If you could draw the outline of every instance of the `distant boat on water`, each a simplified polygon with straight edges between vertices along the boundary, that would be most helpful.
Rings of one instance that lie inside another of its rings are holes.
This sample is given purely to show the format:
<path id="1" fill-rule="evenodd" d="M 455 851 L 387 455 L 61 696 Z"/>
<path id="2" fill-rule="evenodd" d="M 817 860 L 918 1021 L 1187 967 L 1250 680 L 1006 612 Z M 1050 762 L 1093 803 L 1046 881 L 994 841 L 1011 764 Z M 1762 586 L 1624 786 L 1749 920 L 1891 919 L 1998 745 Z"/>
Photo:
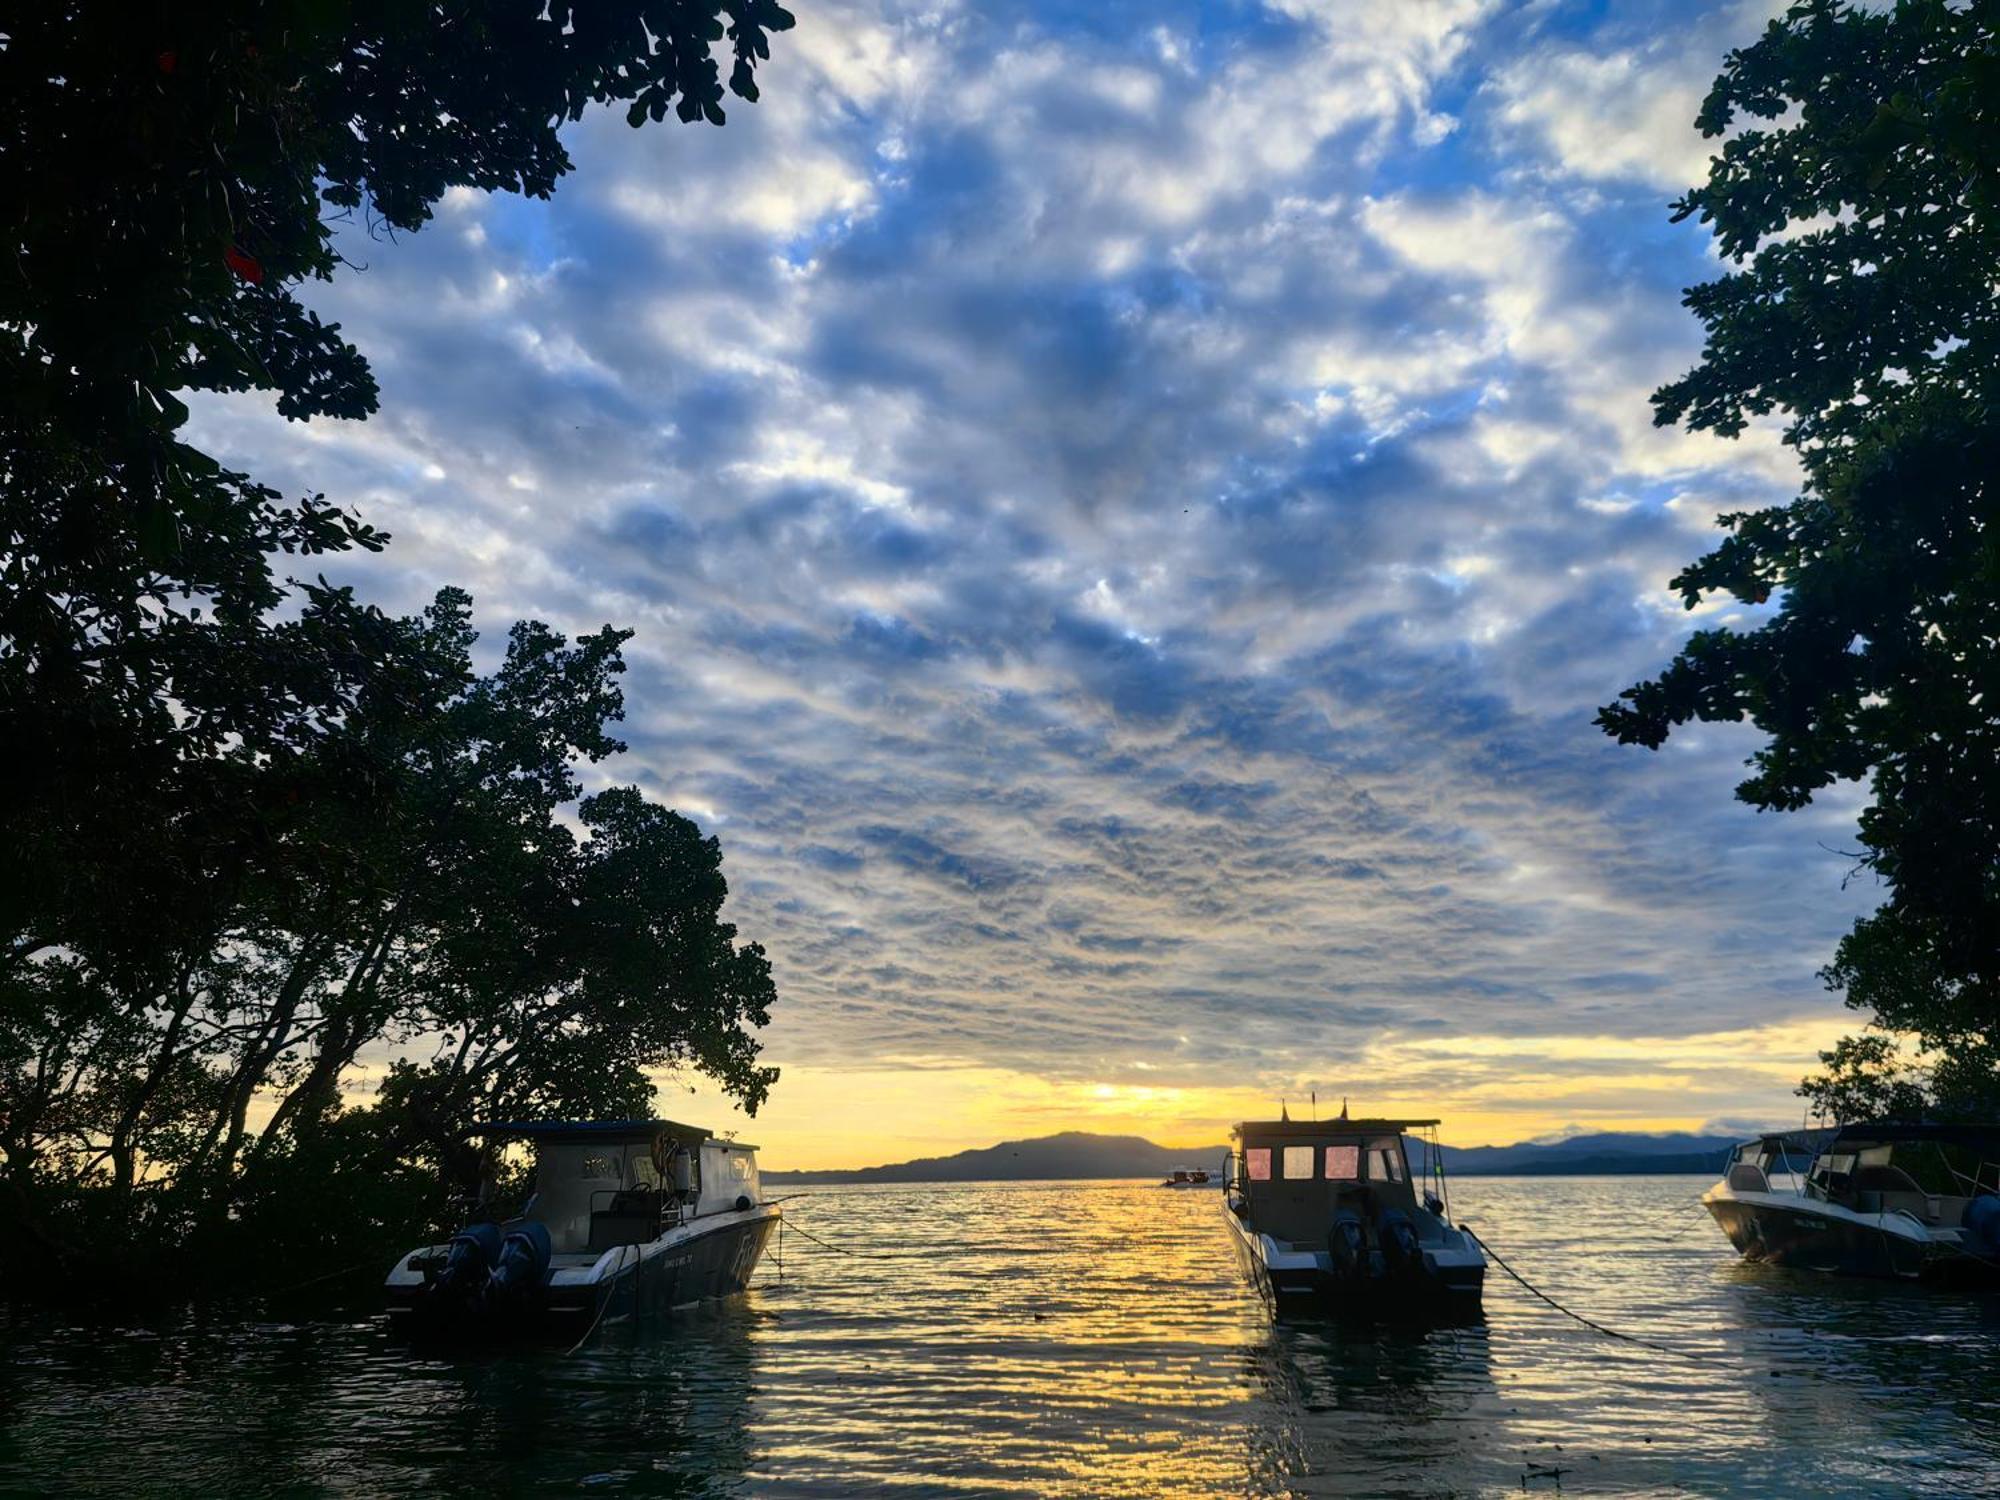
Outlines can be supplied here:
<path id="1" fill-rule="evenodd" d="M 1174 1189 L 1221 1187 L 1221 1179 L 1202 1168 L 1177 1167 L 1171 1170 L 1168 1176 L 1160 1185 L 1165 1188 Z"/>
<path id="2" fill-rule="evenodd" d="M 1428 1150 L 1429 1173 L 1421 1198 L 1409 1166 L 1406 1136 L 1412 1130 L 1435 1130 L 1436 1120 L 1347 1119 L 1243 1122 L 1233 1132 L 1239 1145 L 1231 1160 L 1224 1215 L 1244 1269 L 1281 1310 L 1317 1303 L 1344 1310 L 1470 1313 L 1479 1309 L 1486 1259 L 1469 1233 L 1451 1224 L 1439 1154 Z"/>
<path id="3" fill-rule="evenodd" d="M 399 1260 L 384 1283 L 388 1309 L 399 1326 L 430 1335 L 480 1336 L 595 1327 L 744 1290 L 782 1211 L 762 1200 L 755 1146 L 715 1137 L 701 1128 L 664 1120 L 600 1122 L 520 1122 L 490 1125 L 477 1132 L 489 1140 L 526 1140 L 536 1147 L 534 1193 L 519 1218 L 470 1222 L 445 1244 L 419 1247 Z"/>
<path id="4" fill-rule="evenodd" d="M 1877 1122 L 1844 1126 L 1836 1131 L 1770 1133 L 1738 1146 L 1721 1180 L 1702 1196 L 1705 1205 L 1743 1258 L 1782 1266 L 1858 1276 L 2000 1283 L 2000 1127 Z"/>

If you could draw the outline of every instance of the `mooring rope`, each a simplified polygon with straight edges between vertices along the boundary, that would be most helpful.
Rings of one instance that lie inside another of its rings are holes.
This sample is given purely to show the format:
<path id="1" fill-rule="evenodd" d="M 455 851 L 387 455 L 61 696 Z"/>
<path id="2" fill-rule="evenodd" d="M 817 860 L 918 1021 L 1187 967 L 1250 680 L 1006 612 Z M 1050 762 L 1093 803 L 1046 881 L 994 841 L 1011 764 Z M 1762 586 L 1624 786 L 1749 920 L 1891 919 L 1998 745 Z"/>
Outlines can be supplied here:
<path id="1" fill-rule="evenodd" d="M 834 1252 L 858 1258 L 883 1258 L 896 1259 L 900 1257 L 890 1253 L 852 1250 L 832 1243 L 817 1236 L 799 1224 L 792 1223 L 789 1228 L 815 1243 Z"/>
<path id="2" fill-rule="evenodd" d="M 565 1359 L 576 1354 L 596 1331 L 611 1303 L 615 1299 L 617 1288 L 617 1277 L 622 1272 L 626 1257 L 625 1251 L 633 1247 L 629 1244 L 619 1246 L 619 1259 L 605 1285 L 606 1294 L 599 1303 L 596 1314 L 582 1336 L 562 1355 Z M 638 1288 L 635 1280 L 634 1292 L 635 1306 L 637 1302 Z"/>
<path id="3" fill-rule="evenodd" d="M 1693 1209 L 1701 1211 L 1699 1216 L 1690 1216 L 1672 1233 L 1656 1235 L 1654 1243 L 1674 1243 L 1684 1238 L 1691 1230 L 1708 1221 L 1707 1216 L 1708 1205 L 1699 1198 L 1690 1205 Z"/>
<path id="4" fill-rule="evenodd" d="M 1460 1224 L 1459 1229 L 1469 1237 L 1509 1276 L 1533 1295 L 1554 1309 L 1605 1336 L 1685 1359 L 1707 1362 L 1706 1356 L 1608 1327 L 1570 1309 L 1539 1289 L 1513 1268 L 1486 1242 L 1468 1226 Z"/>
<path id="5" fill-rule="evenodd" d="M 266 1299 L 282 1298 L 307 1288 L 340 1278 L 354 1275 L 364 1270 L 379 1268 L 379 1260 L 372 1257 L 368 1260 L 359 1262 L 348 1266 L 259 1294 Z"/>

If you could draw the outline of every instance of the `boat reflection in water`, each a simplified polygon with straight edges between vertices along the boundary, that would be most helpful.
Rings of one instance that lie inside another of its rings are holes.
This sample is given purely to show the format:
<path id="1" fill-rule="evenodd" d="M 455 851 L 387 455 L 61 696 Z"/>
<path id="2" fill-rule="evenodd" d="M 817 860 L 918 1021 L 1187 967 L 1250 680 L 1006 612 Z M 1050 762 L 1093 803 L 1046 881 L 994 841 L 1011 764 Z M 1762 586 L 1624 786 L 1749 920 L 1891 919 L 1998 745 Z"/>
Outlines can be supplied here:
<path id="1" fill-rule="evenodd" d="M 455 1351 L 450 1358 L 410 1361 L 405 1352 L 390 1388 L 409 1416 L 371 1412 L 377 1439 L 353 1468 L 372 1477 L 354 1486 L 354 1493 L 552 1494 L 602 1487 L 621 1493 L 696 1495 L 745 1492 L 757 1448 L 756 1372 L 762 1338 L 772 1316 L 741 1297 L 705 1303 L 677 1314 L 666 1338 L 657 1323 L 626 1320 L 604 1327 L 574 1354 L 517 1346 L 503 1350 Z M 396 1358 L 397 1339 L 381 1354 L 385 1362 Z M 321 1488 L 299 1481 L 299 1491 Z"/>
<path id="2" fill-rule="evenodd" d="M 1281 1310 L 1324 1310 L 1371 1315 L 1477 1316 L 1486 1258 L 1468 1232 L 1451 1224 L 1439 1152 L 1425 1152 L 1430 1175 L 1420 1201 L 1405 1149 L 1406 1131 L 1435 1129 L 1436 1121 L 1346 1118 L 1322 1122 L 1268 1121 L 1239 1123 L 1224 1213 L 1239 1259 L 1254 1281 Z"/>
<path id="3" fill-rule="evenodd" d="M 1511 1431 L 1498 1395 L 1485 1326 L 1415 1326 L 1394 1322 L 1361 1325 L 1352 1320 L 1288 1318 L 1271 1321 L 1265 1341 L 1248 1351 L 1250 1370 L 1263 1398 L 1258 1421 L 1253 1425 L 1244 1491 L 1255 1494 L 1430 1495 L 1497 1493 L 1520 1484 L 1523 1466 L 1517 1451 L 1533 1438 Z"/>

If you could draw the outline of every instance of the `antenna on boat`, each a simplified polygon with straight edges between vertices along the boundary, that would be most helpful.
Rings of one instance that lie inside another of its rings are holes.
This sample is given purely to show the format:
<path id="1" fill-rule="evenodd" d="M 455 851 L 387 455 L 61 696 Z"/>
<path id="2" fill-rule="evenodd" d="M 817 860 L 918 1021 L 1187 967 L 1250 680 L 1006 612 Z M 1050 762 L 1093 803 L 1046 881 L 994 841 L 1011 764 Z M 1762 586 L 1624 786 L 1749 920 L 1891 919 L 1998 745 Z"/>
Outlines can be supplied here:
<path id="1" fill-rule="evenodd" d="M 1311 1092 L 1312 1110 L 1312 1119 L 1316 1122 L 1317 1115 L 1316 1110 L 1316 1090 Z"/>
<path id="2" fill-rule="evenodd" d="M 1289 1123 L 1288 1109 L 1281 1095 L 1281 1122 Z"/>
<path id="3" fill-rule="evenodd" d="M 1339 1118 L 1343 1121 L 1349 1119 L 1347 1097 L 1343 1095 L 1341 1113 Z"/>

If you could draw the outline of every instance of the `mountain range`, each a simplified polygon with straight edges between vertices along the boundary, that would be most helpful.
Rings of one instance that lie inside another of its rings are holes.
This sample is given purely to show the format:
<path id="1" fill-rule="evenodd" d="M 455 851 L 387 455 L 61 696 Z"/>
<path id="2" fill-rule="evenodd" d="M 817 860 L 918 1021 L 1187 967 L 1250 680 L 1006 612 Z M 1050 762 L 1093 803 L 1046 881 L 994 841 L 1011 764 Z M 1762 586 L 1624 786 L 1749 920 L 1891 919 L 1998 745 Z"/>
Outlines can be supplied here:
<path id="1" fill-rule="evenodd" d="M 1229 1148 L 1222 1144 L 1190 1148 L 1164 1147 L 1140 1137 L 1073 1131 L 888 1165 L 850 1169 L 762 1172 L 765 1183 L 802 1184 L 1105 1179 L 1163 1176 L 1176 1167 L 1219 1168 Z M 1617 1132 L 1577 1136 L 1566 1140 L 1468 1148 L 1440 1147 L 1446 1173 L 1467 1176 L 1518 1175 L 1716 1174 L 1737 1137 L 1678 1133 L 1654 1134 Z M 1412 1168 L 1422 1171 L 1421 1143 L 1412 1138 Z"/>

